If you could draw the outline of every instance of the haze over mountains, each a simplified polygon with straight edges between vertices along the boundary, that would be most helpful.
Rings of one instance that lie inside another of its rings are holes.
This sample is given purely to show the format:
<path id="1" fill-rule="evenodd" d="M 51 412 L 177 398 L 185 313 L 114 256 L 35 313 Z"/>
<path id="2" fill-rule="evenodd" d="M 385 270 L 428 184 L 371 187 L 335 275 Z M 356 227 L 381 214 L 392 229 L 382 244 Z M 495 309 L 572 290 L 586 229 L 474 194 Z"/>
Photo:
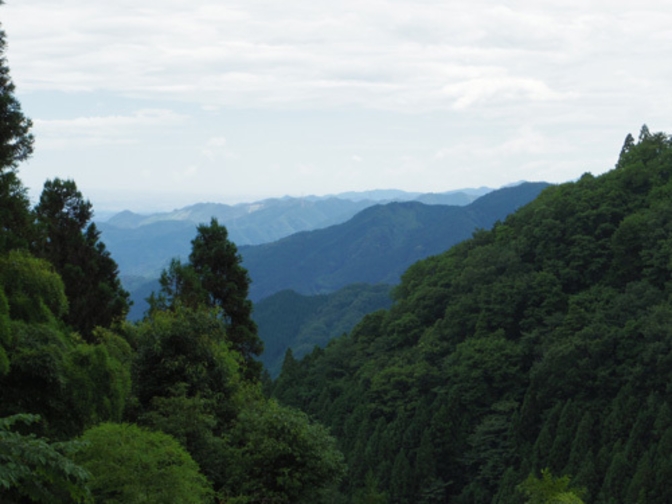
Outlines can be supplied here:
<path id="1" fill-rule="evenodd" d="M 417 260 L 443 251 L 470 236 L 476 228 L 486 228 L 534 198 L 548 184 L 542 183 L 524 183 L 517 186 L 491 191 L 466 206 L 427 205 L 414 200 L 381 204 L 369 199 L 356 203 L 369 206 L 345 222 L 315 230 L 296 233 L 274 242 L 251 246 L 240 246 L 239 250 L 252 279 L 250 298 L 255 302 L 282 290 L 291 289 L 305 295 L 331 293 L 353 283 L 395 284 L 404 270 Z M 190 220 L 160 220 L 155 216 L 149 216 L 148 223 L 124 228 L 117 227 L 112 223 L 102 223 L 103 236 L 117 261 L 134 303 L 129 318 L 134 319 L 141 317 L 146 308 L 145 298 L 158 287 L 159 272 L 172 257 L 188 255 L 196 224 Z M 285 198 L 257 203 L 276 209 L 267 213 L 271 223 L 260 218 L 260 226 L 272 227 L 281 221 L 289 222 L 288 213 L 306 215 L 317 211 L 327 216 L 327 209 L 355 208 L 352 201 L 333 198 L 317 199 L 313 202 Z M 210 219 L 202 213 L 207 206 L 198 205 L 175 212 L 174 216 L 199 215 L 202 223 Z M 474 194 L 464 192 L 446 195 L 446 200 L 474 198 Z M 129 216 L 122 214 L 110 221 L 115 222 L 120 220 L 130 226 Z M 300 221 L 303 225 L 311 219 L 305 216 Z M 425 196 L 441 198 L 440 194 Z M 286 207 L 277 202 L 289 202 Z M 288 209 L 283 217 L 282 209 Z"/>
<path id="2" fill-rule="evenodd" d="M 360 211 L 376 204 L 398 201 L 419 201 L 430 204 L 457 205 L 466 205 L 493 189 L 484 187 L 441 193 L 414 193 L 397 190 L 381 190 L 361 192 L 352 192 L 326 197 L 310 196 L 302 198 L 284 197 L 234 205 L 211 203 L 200 203 L 172 211 L 143 215 L 127 211 L 121 212 L 104 221 L 97 222 L 108 248 L 114 257 L 127 284 L 130 276 L 157 278 L 170 259 L 177 256 L 185 257 L 189 253 L 191 240 L 195 234 L 195 228 L 198 224 L 208 222 L 214 217 L 227 228 L 231 240 L 239 246 L 269 243 L 298 232 L 323 228 L 344 222 Z"/>
<path id="3" fill-rule="evenodd" d="M 304 295 L 329 293 L 356 282 L 397 284 L 403 271 L 418 260 L 444 251 L 467 238 L 478 228 L 490 228 L 495 222 L 536 197 L 548 183 L 526 183 L 491 192 L 466 206 L 428 205 L 416 201 L 391 203 L 373 206 L 362 211 L 344 223 L 315 231 L 298 233 L 273 243 L 239 248 L 243 261 L 253 281 L 250 290 L 250 298 L 255 302 L 283 289 L 292 289 Z"/>

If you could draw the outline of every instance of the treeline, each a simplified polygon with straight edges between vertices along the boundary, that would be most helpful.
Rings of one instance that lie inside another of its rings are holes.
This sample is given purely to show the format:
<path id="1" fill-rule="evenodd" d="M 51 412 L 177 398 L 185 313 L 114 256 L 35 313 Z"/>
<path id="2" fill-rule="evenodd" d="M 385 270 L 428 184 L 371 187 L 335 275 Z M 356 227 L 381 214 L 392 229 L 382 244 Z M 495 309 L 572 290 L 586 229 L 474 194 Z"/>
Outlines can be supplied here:
<path id="1" fill-rule="evenodd" d="M 119 283 L 117 266 L 101 241 L 92 219 L 92 209 L 72 180 L 47 180 L 38 204 L 32 208 L 16 169 L 32 152 L 31 122 L 22 114 L 4 57 L 0 58 L 0 500 L 4 503 L 61 503 L 84 502 L 115 503 L 286 503 L 315 502 L 326 498 L 343 476 L 345 465 L 332 437 L 303 413 L 267 399 L 261 391 L 261 364 L 256 360 L 263 348 L 250 314 L 249 279 L 236 248 L 217 221 L 198 227 L 188 262 L 173 261 L 161 278 L 161 290 L 152 298 L 151 309 L 140 323 L 127 324 L 128 296 Z M 4 55 L 5 35 L 0 30 L 0 56 Z"/>
<path id="2" fill-rule="evenodd" d="M 670 403 L 672 364 L 672 139 L 663 133 L 652 134 L 644 126 L 637 142 L 629 134 L 614 170 L 598 178 L 586 173 L 579 181 L 548 188 L 534 202 L 443 254 L 416 263 L 404 275 L 394 294 L 393 308 L 366 316 L 350 334 L 331 341 L 326 349 L 317 349 L 300 361 L 288 357 L 272 392 L 282 403 L 298 407 L 332 429 L 349 467 L 343 490 L 356 502 L 423 503 L 519 503 L 524 493 L 541 480 L 553 485 L 552 475 L 571 475 L 571 488 L 588 503 L 668 503 L 672 498 L 672 412 Z"/>

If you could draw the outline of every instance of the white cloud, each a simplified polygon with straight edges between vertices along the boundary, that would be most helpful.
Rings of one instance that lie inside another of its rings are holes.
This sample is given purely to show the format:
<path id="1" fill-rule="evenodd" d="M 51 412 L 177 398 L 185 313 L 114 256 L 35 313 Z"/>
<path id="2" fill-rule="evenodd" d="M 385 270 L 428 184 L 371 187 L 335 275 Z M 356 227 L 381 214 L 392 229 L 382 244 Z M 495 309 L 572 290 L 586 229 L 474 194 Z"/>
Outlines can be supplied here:
<path id="1" fill-rule="evenodd" d="M 261 0 L 241 0 L 217 3 L 212 0 L 172 1 L 146 0 L 98 3 L 75 0 L 54 3 L 43 0 L 25 0 L 3 7 L 4 23 L 10 38 L 10 55 L 14 76 L 23 89 L 102 90 L 147 97 L 158 95 L 201 104 L 205 107 L 230 106 L 244 107 L 357 106 L 406 111 L 463 108 L 480 102 L 560 100 L 579 94 L 584 86 L 606 92 L 619 92 L 618 86 L 602 68 L 592 69 L 582 63 L 596 56 L 607 57 L 616 70 L 624 57 L 655 58 L 672 48 L 671 23 L 672 13 L 662 1 L 644 0 L 635 5 L 628 2 L 550 2 L 510 1 L 506 6 L 483 0 L 472 2 L 431 2 L 366 0 L 325 3 L 294 0 L 280 3 Z"/>
<path id="2" fill-rule="evenodd" d="M 544 82 L 533 79 L 490 76 L 476 79 L 445 86 L 442 90 L 445 94 L 455 99 L 453 107 L 458 110 L 464 109 L 479 102 L 494 101 L 553 101 L 571 97 L 569 93 L 564 95 L 549 88 Z"/>
<path id="3" fill-rule="evenodd" d="M 209 147 L 224 147 L 227 145 L 227 141 L 225 137 L 212 137 L 208 140 L 207 145 Z"/>
<path id="4" fill-rule="evenodd" d="M 194 165 L 190 165 L 181 171 L 173 171 L 172 176 L 174 181 L 178 183 L 182 183 L 190 179 L 192 179 L 197 175 L 198 171 L 198 167 Z"/>
<path id="5" fill-rule="evenodd" d="M 40 149 L 61 149 L 82 146 L 117 144 L 133 144 L 139 141 L 137 134 L 139 130 L 183 124 L 188 117 L 163 109 L 141 109 L 130 115 L 97 116 L 79 117 L 71 119 L 34 119 L 34 128 Z"/>
<path id="6" fill-rule="evenodd" d="M 119 0 L 115 2 L 24 0 L 10 2 L 0 8 L 8 43 L 7 57 L 24 109 L 35 121 L 36 153 L 25 173 L 36 187 L 46 177 L 73 175 L 83 186 L 127 189 L 129 181 L 164 192 L 224 190 L 230 192 L 320 193 L 391 186 L 414 190 L 451 189 L 467 185 L 494 185 L 524 178 L 558 180 L 574 178 L 587 170 L 609 170 L 626 133 L 646 122 L 654 130 L 670 126 L 672 66 L 667 63 L 672 52 L 672 10 L 666 0 L 580 0 L 469 0 L 343 0 L 339 2 L 248 0 Z M 67 97 L 68 106 L 46 102 L 54 97 Z M 70 154 L 85 145 L 85 155 Z M 90 104 L 100 98 L 101 108 Z"/>

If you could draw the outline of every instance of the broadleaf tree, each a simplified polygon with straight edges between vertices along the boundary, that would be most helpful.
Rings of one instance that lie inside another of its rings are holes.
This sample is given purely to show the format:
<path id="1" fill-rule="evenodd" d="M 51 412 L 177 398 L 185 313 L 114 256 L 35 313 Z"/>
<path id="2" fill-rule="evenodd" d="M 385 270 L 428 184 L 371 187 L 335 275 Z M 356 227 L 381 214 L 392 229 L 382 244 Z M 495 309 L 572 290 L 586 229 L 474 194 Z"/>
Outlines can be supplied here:
<path id="1" fill-rule="evenodd" d="M 72 441 L 53 443 L 44 438 L 39 438 L 32 434 L 24 435 L 17 431 L 16 424 L 31 424 L 40 420 L 40 416 L 27 414 L 19 414 L 8 417 L 0 418 L 0 501 L 5 502 L 32 502 L 49 504 L 91 502 L 89 489 L 86 485 L 90 475 L 86 470 L 73 462 L 72 458 L 76 452 L 85 446 L 79 441 Z"/>

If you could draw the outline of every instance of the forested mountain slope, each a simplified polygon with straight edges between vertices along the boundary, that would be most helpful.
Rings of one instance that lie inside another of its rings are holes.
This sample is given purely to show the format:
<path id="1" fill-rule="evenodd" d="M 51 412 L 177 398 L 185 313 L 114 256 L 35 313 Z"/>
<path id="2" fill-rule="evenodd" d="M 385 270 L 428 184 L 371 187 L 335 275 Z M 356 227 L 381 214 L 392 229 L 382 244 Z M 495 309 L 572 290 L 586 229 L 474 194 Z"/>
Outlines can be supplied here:
<path id="1" fill-rule="evenodd" d="M 644 127 L 636 144 L 629 134 L 615 169 L 599 178 L 586 174 L 579 181 L 546 189 L 537 199 L 493 227 L 439 255 L 417 263 L 404 273 L 391 309 L 366 316 L 350 335 L 333 340 L 325 350 L 316 350 L 299 362 L 287 358 L 273 392 L 281 401 L 299 407 L 332 428 L 349 463 L 348 492 L 358 498 L 379 496 L 384 491 L 392 503 L 521 503 L 516 487 L 529 475 L 548 467 L 554 475 L 570 474 L 576 487 L 585 487 L 585 503 L 669 503 L 672 499 L 672 456 L 672 260 L 672 140 L 664 134 L 652 134 Z"/>
<path id="2" fill-rule="evenodd" d="M 295 358 L 299 358 L 312 351 L 315 346 L 323 347 L 333 338 L 348 332 L 367 314 L 385 308 L 389 308 L 391 304 L 390 293 L 391 286 L 385 285 L 352 284 L 333 293 L 313 296 L 305 296 L 289 290 L 279 292 L 255 304 L 252 318 L 257 323 L 259 337 L 264 343 L 264 352 L 259 358 L 274 379 L 279 374 L 286 350 L 291 349 Z"/>
<path id="3" fill-rule="evenodd" d="M 517 186 L 502 189 L 489 193 L 466 206 L 425 205 L 417 202 L 391 203 L 367 208 L 345 223 L 316 231 L 299 233 L 273 243 L 240 248 L 244 263 L 253 281 L 250 293 L 251 300 L 259 300 L 284 289 L 291 289 L 303 294 L 315 294 L 332 292 L 347 285 L 360 282 L 396 284 L 402 272 L 417 260 L 442 252 L 451 246 L 469 237 L 475 229 L 490 227 L 495 222 L 534 198 L 548 184 L 542 183 L 524 183 Z"/>

